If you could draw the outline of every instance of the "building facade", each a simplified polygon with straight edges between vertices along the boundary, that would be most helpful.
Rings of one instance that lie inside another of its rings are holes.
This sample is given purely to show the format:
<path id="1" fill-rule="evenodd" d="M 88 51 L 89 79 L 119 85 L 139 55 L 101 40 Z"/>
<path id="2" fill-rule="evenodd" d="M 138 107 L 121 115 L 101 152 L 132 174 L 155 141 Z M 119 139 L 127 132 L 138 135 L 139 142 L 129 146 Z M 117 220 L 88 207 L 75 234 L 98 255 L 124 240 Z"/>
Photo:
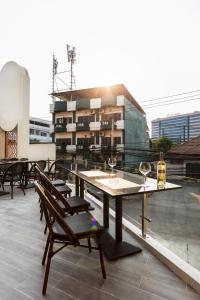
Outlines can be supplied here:
<path id="1" fill-rule="evenodd" d="M 152 139 L 157 139 L 164 136 L 167 137 L 173 141 L 177 143 L 181 143 L 187 141 L 200 135 L 200 111 L 196 111 L 192 113 L 176 115 L 168 117 L 156 119 L 152 121 Z"/>
<path id="2" fill-rule="evenodd" d="M 147 123 L 145 114 L 143 110 L 123 84 L 120 84 L 109 87 L 99 87 L 62 92 L 58 92 L 51 94 L 57 98 L 50 109 L 53 114 L 54 132 L 54 138 L 56 143 L 57 157 L 66 157 L 73 154 L 82 158 L 86 158 L 95 160 L 104 161 L 111 151 L 118 153 L 119 158 L 127 163 L 141 160 L 141 157 L 136 157 L 137 151 L 144 150 L 149 148 L 149 139 Z"/>
<path id="3" fill-rule="evenodd" d="M 50 121 L 44 120 L 40 118 L 32 117 L 30 117 L 29 124 L 29 133 L 30 143 L 51 143 L 52 141 L 52 122 Z"/>

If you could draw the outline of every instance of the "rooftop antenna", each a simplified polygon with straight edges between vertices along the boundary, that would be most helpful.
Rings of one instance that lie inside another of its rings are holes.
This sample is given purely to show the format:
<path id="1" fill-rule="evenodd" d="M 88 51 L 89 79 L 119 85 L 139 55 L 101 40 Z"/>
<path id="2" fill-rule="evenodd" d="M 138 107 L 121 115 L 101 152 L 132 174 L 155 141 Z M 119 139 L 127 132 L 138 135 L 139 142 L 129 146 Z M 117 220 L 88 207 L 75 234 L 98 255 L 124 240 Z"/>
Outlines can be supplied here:
<path id="1" fill-rule="evenodd" d="M 57 73 L 58 63 L 57 58 L 56 60 L 55 55 L 53 52 L 53 61 L 52 76 L 52 93 L 55 92 L 55 85 L 54 87 L 55 81 L 55 77 Z M 53 97 L 54 99 L 54 96 Z"/>
<path id="2" fill-rule="evenodd" d="M 73 66 L 76 60 L 76 51 L 75 47 L 71 47 L 68 43 L 67 45 L 67 51 L 68 63 L 70 63 L 70 90 L 73 90 L 73 86 L 75 85 L 75 77 L 73 71 Z"/>
<path id="3" fill-rule="evenodd" d="M 55 55 L 53 52 L 53 58 L 52 73 L 52 94 L 55 92 L 55 77 L 57 73 L 58 62 L 56 58 L 55 59 Z M 52 104 L 51 103 L 52 109 L 51 107 L 52 117 L 52 124 L 54 123 L 55 115 L 54 111 L 55 97 L 56 96 L 52 95 Z M 53 133 L 52 136 L 52 142 L 55 142 L 55 137 Z"/>

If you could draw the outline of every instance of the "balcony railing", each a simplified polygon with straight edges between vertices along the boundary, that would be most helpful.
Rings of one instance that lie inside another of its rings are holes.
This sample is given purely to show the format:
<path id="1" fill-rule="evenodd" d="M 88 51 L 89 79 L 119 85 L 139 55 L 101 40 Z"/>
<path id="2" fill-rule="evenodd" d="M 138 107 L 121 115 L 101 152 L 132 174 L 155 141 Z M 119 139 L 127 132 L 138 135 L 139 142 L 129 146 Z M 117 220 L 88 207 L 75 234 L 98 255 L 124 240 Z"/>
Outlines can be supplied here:
<path id="1" fill-rule="evenodd" d="M 66 112 L 67 110 L 67 103 L 64 101 L 56 101 L 54 104 L 54 112 Z"/>
<path id="2" fill-rule="evenodd" d="M 70 153 L 75 153 L 76 151 L 76 145 L 67 145 L 66 148 L 67 152 Z"/>
<path id="3" fill-rule="evenodd" d="M 123 153 L 124 151 L 124 144 L 116 144 L 115 148 L 116 146 L 116 151 L 119 152 Z"/>
<path id="4" fill-rule="evenodd" d="M 66 132 L 66 124 L 61 124 L 57 123 L 56 125 L 55 123 L 54 130 L 56 132 Z"/>
<path id="5" fill-rule="evenodd" d="M 67 124 L 67 132 L 75 132 L 76 130 L 76 123 L 71 123 Z"/>
<path id="6" fill-rule="evenodd" d="M 89 123 L 76 123 L 76 131 L 86 131 L 90 130 Z"/>
<path id="7" fill-rule="evenodd" d="M 124 120 L 117 120 L 115 124 L 115 129 L 124 129 Z"/>
<path id="8" fill-rule="evenodd" d="M 101 122 L 90 122 L 89 125 L 91 131 L 99 131 L 101 128 Z"/>
<path id="9" fill-rule="evenodd" d="M 76 111 L 76 101 L 68 101 L 67 104 L 67 111 Z"/>
<path id="10" fill-rule="evenodd" d="M 101 121 L 101 130 L 111 130 L 112 128 L 112 123 L 109 121 Z"/>

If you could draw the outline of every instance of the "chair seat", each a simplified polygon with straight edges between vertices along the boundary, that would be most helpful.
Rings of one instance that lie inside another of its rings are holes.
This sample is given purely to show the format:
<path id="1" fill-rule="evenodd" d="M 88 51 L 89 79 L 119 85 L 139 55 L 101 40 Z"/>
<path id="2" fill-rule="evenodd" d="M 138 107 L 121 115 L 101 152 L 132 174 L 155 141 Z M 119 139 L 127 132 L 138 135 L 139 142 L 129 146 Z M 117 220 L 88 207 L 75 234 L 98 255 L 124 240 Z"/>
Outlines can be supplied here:
<path id="1" fill-rule="evenodd" d="M 56 186 L 61 186 L 65 185 L 65 181 L 60 179 L 54 179 L 56 180 L 51 180 L 51 182 L 54 186 L 58 187 Z"/>
<path id="2" fill-rule="evenodd" d="M 70 207 L 66 209 L 73 213 L 76 212 L 92 210 L 94 210 L 94 208 L 90 206 L 90 203 L 83 198 L 82 198 L 78 196 L 74 196 L 67 198 L 67 202 L 69 206 Z M 62 201 L 58 201 L 59 205 L 65 210 L 66 208 Z"/>
<path id="3" fill-rule="evenodd" d="M 78 206 L 85 206 L 89 207 L 90 205 L 90 203 L 83 198 L 82 198 L 78 196 L 71 196 L 73 197 L 69 197 L 67 200 L 67 201 L 71 208 L 74 208 Z"/>
<path id="4" fill-rule="evenodd" d="M 89 213 L 82 213 L 82 214 L 70 216 L 65 218 L 67 223 L 73 232 L 77 237 L 78 238 L 82 238 L 91 235 L 91 233 L 97 234 L 97 233 L 101 234 L 104 229 L 93 216 Z M 63 230 L 56 221 L 53 226 L 55 231 L 58 236 L 57 237 L 63 239 L 66 235 Z"/>
<path id="5" fill-rule="evenodd" d="M 73 191 L 66 185 L 61 185 L 63 186 L 56 186 L 57 190 L 61 193 L 65 194 L 69 194 Z"/>

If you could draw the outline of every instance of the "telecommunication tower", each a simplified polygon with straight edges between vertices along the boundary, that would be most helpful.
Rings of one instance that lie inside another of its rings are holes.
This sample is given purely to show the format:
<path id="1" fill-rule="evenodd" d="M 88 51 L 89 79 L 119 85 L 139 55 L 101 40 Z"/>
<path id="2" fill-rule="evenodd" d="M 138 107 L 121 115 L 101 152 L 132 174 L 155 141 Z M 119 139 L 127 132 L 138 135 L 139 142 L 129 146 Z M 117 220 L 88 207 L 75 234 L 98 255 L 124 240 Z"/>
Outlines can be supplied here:
<path id="1" fill-rule="evenodd" d="M 73 86 L 75 86 L 75 77 L 73 71 L 73 66 L 76 60 L 76 51 L 75 47 L 70 48 L 72 47 L 68 44 L 67 45 L 67 51 L 68 63 L 70 63 L 70 90 L 73 90 Z"/>

